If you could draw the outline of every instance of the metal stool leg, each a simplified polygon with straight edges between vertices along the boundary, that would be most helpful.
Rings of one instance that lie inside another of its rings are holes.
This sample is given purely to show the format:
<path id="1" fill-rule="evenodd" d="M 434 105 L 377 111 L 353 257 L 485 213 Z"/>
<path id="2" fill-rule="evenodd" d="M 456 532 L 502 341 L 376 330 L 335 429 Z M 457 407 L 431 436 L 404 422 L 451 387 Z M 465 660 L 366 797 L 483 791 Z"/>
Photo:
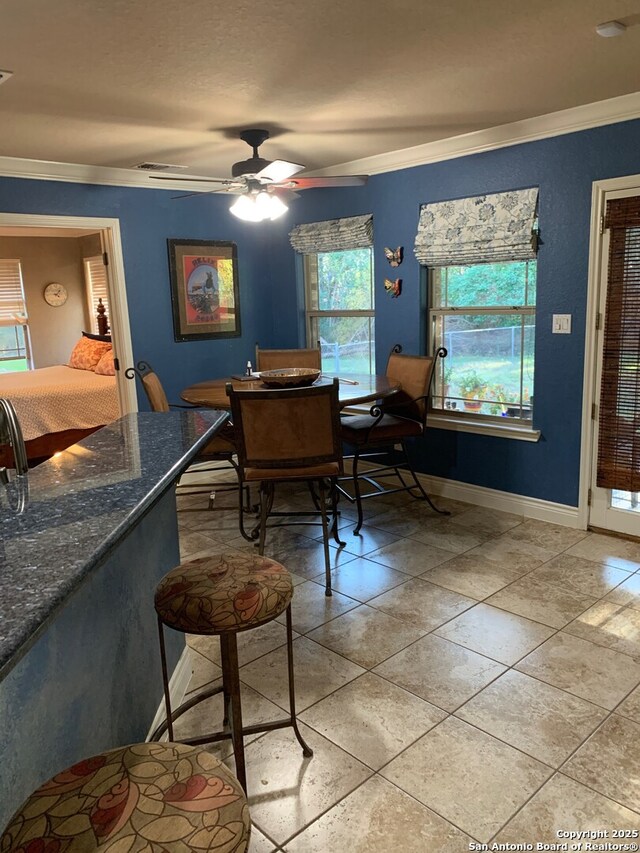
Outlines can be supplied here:
<path id="1" fill-rule="evenodd" d="M 162 670 L 163 685 L 167 723 L 168 737 L 170 742 L 174 740 L 173 725 L 170 698 L 168 673 L 162 621 L 158 618 L 159 641 Z"/>
<path id="2" fill-rule="evenodd" d="M 296 737 L 302 748 L 304 757 L 309 757 L 313 756 L 313 752 L 300 733 L 296 717 L 295 702 L 295 691 L 294 676 L 293 651 L 291 605 L 289 604 L 286 613 L 287 648 L 288 668 L 289 695 L 291 722 Z"/>
<path id="3" fill-rule="evenodd" d="M 245 792 L 247 792 L 241 700 L 236 633 L 229 633 L 220 635 L 221 645 L 221 654 L 224 682 L 226 683 L 230 698 L 230 723 L 236 768 L 236 776 Z"/>

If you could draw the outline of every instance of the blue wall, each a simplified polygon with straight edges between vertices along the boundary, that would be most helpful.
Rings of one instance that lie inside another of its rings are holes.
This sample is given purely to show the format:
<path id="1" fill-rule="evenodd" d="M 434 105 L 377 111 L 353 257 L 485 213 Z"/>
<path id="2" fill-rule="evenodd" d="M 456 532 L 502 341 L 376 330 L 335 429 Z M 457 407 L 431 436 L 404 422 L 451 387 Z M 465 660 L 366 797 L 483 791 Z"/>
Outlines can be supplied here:
<path id="1" fill-rule="evenodd" d="M 382 371 L 391 345 L 400 341 L 408 352 L 424 350 L 426 321 L 419 266 L 411 253 L 421 203 L 531 186 L 540 187 L 540 223 L 542 243 L 539 253 L 534 425 L 543 432 L 538 444 L 434 429 L 418 452 L 419 467 L 427 472 L 466 482 L 577 506 L 591 189 L 593 180 L 640 173 L 640 121 L 633 121 L 376 176 L 363 188 L 304 191 L 282 220 L 258 225 L 240 223 L 228 213 L 229 198 L 221 195 L 197 196 L 179 201 L 171 200 L 176 191 L 119 188 L 0 178 L 0 211 L 119 217 L 121 224 L 130 314 L 135 356 L 149 359 L 163 379 L 173 400 L 187 383 L 239 371 L 251 356 L 256 339 L 263 345 L 299 345 L 301 306 L 295 256 L 286 237 L 294 224 L 369 212 L 374 213 L 377 363 Z M 167 237 L 230 239 L 238 243 L 242 323 L 242 338 L 184 343 L 173 342 L 166 246 Z M 403 279 L 403 297 L 392 301 L 385 293 L 383 283 L 390 270 L 383 254 L 383 246 L 405 246 L 405 261 L 398 271 Z M 552 313 L 573 314 L 573 333 L 569 336 L 551 334 Z"/>

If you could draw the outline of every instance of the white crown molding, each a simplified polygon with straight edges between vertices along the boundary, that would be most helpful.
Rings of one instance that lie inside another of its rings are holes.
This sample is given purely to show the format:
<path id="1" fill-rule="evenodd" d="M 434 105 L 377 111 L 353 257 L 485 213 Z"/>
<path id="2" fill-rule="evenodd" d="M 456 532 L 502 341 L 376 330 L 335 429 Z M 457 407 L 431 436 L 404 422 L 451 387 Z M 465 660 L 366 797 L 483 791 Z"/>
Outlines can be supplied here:
<path id="1" fill-rule="evenodd" d="M 640 91 L 614 98 L 519 121 L 427 143 L 417 146 L 351 161 L 314 171 L 314 175 L 325 176 L 340 174 L 378 174 L 446 160 L 611 124 L 640 118 Z M 0 156 L 0 176 L 41 180 L 48 180 L 78 183 L 212 193 L 212 184 L 198 185 L 176 176 L 175 180 L 153 181 L 147 173 L 127 169 L 7 157 Z"/>
<path id="2" fill-rule="evenodd" d="M 346 174 L 378 174 L 437 162 L 597 127 L 640 118 L 640 91 L 630 94 L 515 122 L 431 142 L 405 149 L 367 157 L 315 171 L 317 175 Z"/>

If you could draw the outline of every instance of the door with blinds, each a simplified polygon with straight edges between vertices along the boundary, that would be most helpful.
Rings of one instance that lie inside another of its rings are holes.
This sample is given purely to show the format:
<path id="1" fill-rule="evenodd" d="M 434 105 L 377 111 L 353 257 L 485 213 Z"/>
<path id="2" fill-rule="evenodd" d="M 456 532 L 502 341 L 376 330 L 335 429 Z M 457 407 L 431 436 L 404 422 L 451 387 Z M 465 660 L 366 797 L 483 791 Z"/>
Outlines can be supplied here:
<path id="1" fill-rule="evenodd" d="M 594 433 L 589 522 L 590 526 L 640 537 L 640 186 L 634 190 L 607 194 L 603 224 L 597 350 L 597 369 L 593 415 Z"/>

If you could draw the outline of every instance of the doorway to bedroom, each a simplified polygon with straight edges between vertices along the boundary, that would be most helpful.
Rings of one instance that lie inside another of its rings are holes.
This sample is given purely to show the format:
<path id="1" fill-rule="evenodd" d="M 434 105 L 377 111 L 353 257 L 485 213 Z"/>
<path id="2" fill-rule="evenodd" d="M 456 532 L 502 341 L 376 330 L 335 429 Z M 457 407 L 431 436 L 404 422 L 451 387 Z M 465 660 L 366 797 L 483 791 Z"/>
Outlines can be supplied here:
<path id="1" fill-rule="evenodd" d="M 119 223 L 118 219 L 0 213 L 0 376 L 29 370 L 68 364 L 75 346 L 83 335 L 111 336 L 118 414 L 138 411 L 135 385 L 124 378 L 124 371 L 133 360 Z"/>

